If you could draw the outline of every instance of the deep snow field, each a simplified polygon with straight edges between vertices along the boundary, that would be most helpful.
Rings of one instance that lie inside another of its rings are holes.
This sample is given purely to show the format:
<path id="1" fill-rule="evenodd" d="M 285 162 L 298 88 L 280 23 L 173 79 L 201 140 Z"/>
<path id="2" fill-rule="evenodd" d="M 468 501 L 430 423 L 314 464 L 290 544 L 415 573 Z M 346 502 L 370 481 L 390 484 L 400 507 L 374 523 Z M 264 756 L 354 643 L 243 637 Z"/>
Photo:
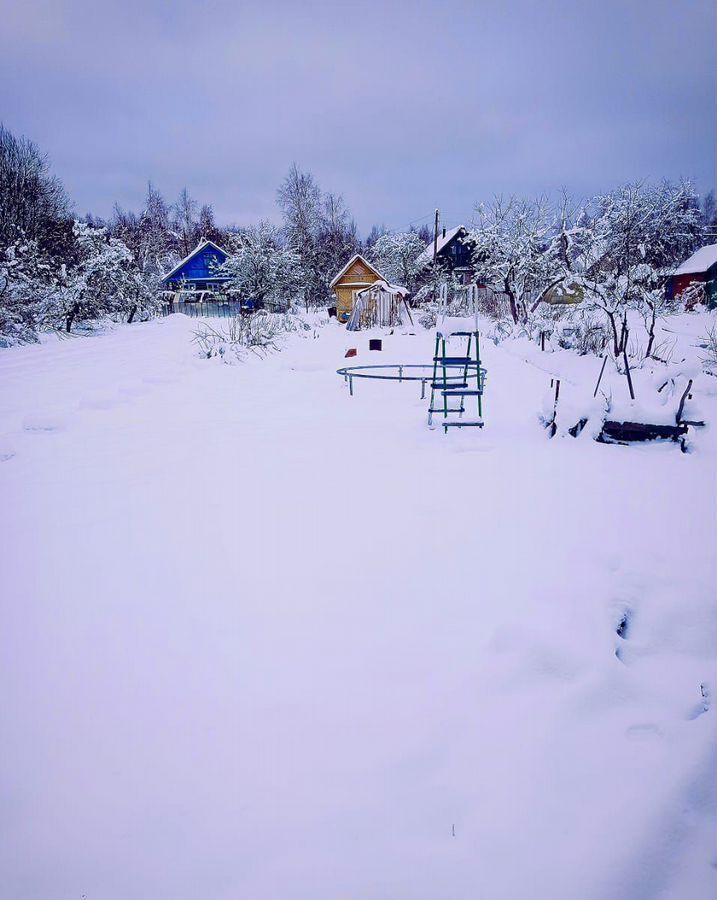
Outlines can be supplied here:
<path id="1" fill-rule="evenodd" d="M 190 338 L 198 322 L 177 316 L 89 336 L 0 352 L 0 447 L 2 642 L 0 661 L 0 900 L 503 900 L 712 900 L 717 894 L 717 703 L 717 603 L 715 549 L 717 378 L 698 377 L 694 396 L 709 425 L 694 436 L 689 454 L 670 444 L 623 447 L 559 435 L 551 441 L 537 419 L 553 374 L 565 379 L 564 391 L 591 396 L 601 362 L 514 341 L 483 347 L 488 374 L 484 430 L 429 431 L 418 384 L 356 382 L 353 398 L 335 369 L 347 363 L 429 362 L 432 333 L 383 335 L 383 353 L 368 353 L 368 333 L 350 334 L 335 324 L 289 337 L 281 352 L 232 366 L 198 357 Z M 672 323 L 690 353 L 707 317 L 684 316 Z"/>

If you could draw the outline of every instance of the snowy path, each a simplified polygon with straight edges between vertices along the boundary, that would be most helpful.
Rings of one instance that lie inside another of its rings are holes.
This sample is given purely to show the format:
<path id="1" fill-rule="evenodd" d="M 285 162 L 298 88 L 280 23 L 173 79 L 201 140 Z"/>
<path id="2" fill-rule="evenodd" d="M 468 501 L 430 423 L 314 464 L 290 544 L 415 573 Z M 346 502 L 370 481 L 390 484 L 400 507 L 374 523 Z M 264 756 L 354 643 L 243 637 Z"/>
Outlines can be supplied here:
<path id="1" fill-rule="evenodd" d="M 8 900 L 51 896 L 99 898 L 362 898 L 662 898 L 705 900 L 715 894 L 713 855 L 715 710 L 700 714 L 715 678 L 714 441 L 707 432 L 697 453 L 682 455 L 674 447 L 610 448 L 585 439 L 547 442 L 535 419 L 548 378 L 503 349 L 484 348 L 489 378 L 483 434 L 428 432 L 419 386 L 362 382 L 352 398 L 335 371 L 350 343 L 360 347 L 358 362 L 374 362 L 365 336 L 325 327 L 317 340 L 293 338 L 280 354 L 233 367 L 194 358 L 189 320 L 175 317 L 97 337 L 9 351 L 0 356 L 3 641 L 0 883 Z M 431 335 L 385 337 L 381 362 L 430 360 Z M 624 640 L 615 631 L 626 611 L 630 615 Z"/>

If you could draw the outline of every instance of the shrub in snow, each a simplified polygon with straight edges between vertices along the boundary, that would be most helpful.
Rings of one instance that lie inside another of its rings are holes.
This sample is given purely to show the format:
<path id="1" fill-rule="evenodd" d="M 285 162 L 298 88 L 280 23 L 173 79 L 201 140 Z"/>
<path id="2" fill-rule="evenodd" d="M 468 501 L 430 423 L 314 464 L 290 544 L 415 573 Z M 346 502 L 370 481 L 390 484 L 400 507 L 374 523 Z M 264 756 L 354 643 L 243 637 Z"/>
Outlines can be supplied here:
<path id="1" fill-rule="evenodd" d="M 609 339 L 608 329 L 604 319 L 589 307 L 582 306 L 544 305 L 538 314 L 531 318 L 526 328 L 531 339 L 562 349 L 574 350 L 580 355 L 599 355 L 603 353 Z"/>
<path id="2" fill-rule="evenodd" d="M 300 317 L 289 313 L 274 314 L 261 310 L 250 316 L 237 316 L 212 322 L 206 321 L 195 331 L 193 341 L 198 345 L 200 356 L 208 358 L 218 357 L 229 364 L 243 359 L 246 350 L 261 354 L 279 350 L 279 340 L 285 334 L 298 331 L 312 331 L 312 326 Z"/>
<path id="3" fill-rule="evenodd" d="M 702 345 L 704 352 L 702 360 L 704 370 L 709 374 L 713 375 L 717 375 L 717 325 L 713 325 L 708 328 L 703 340 Z"/>
<path id="4" fill-rule="evenodd" d="M 430 306 L 422 309 L 417 319 L 418 323 L 424 328 L 428 330 L 435 328 L 437 320 L 437 306 L 433 304 Z"/>

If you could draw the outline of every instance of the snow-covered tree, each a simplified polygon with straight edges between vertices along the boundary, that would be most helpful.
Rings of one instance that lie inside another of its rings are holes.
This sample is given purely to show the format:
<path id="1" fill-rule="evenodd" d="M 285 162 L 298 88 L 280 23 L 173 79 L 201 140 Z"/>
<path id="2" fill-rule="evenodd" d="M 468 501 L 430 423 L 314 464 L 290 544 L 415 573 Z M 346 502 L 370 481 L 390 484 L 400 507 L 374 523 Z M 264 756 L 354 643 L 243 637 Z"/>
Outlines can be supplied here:
<path id="1" fill-rule="evenodd" d="M 185 186 L 181 191 L 174 207 L 174 213 L 173 224 L 178 236 L 180 247 L 180 252 L 183 257 L 188 255 L 198 242 L 198 232 L 196 216 L 197 203 L 190 195 Z"/>
<path id="2" fill-rule="evenodd" d="M 554 253 L 550 252 L 554 234 L 554 214 L 544 198 L 531 202 L 512 197 L 506 201 L 499 197 L 489 206 L 480 205 L 477 210 L 478 223 L 469 233 L 468 239 L 474 245 L 473 262 L 477 279 L 507 295 L 513 320 L 516 324 L 527 321 L 531 308 L 549 288 L 560 280 L 561 272 Z"/>
<path id="3" fill-rule="evenodd" d="M 197 226 L 197 234 L 200 239 L 207 239 L 220 244 L 224 241 L 224 234 L 215 221 L 213 207 L 209 204 L 204 204 L 200 209 Z"/>
<path id="4" fill-rule="evenodd" d="M 0 342 L 5 345 L 21 342 L 29 342 L 37 339 L 37 327 L 43 313 L 51 302 L 57 288 L 54 272 L 47 256 L 40 251 L 37 240 L 19 240 L 4 248 L 0 248 Z"/>
<path id="5" fill-rule="evenodd" d="M 419 273 L 416 261 L 425 248 L 425 244 L 415 231 L 384 234 L 377 238 L 371 248 L 370 257 L 382 274 L 392 283 L 404 286 L 411 291 L 415 289 Z"/>
<path id="6" fill-rule="evenodd" d="M 648 338 L 646 356 L 654 352 L 655 323 L 666 306 L 665 283 L 674 268 L 692 252 L 700 235 L 701 217 L 697 197 L 690 183 L 673 184 L 665 182 L 658 185 L 642 183 L 629 184 L 596 198 L 577 212 L 573 225 L 565 223 L 559 236 L 560 250 L 558 256 L 564 279 L 578 284 L 585 293 L 586 301 L 602 312 L 609 326 L 613 353 L 617 356 L 626 348 L 628 337 L 628 309 L 637 310 L 643 318 Z"/>
<path id="7" fill-rule="evenodd" d="M 122 241 L 109 235 L 106 229 L 95 229 L 82 222 L 75 222 L 74 231 L 77 244 L 78 263 L 66 269 L 54 294 L 51 308 L 47 312 L 49 318 L 70 332 L 75 321 L 98 319 L 106 315 L 119 312 L 126 313 L 133 319 L 138 310 L 151 304 L 152 300 L 151 293 L 134 260 L 132 253 Z"/>
<path id="8" fill-rule="evenodd" d="M 228 277 L 227 288 L 239 291 L 241 295 L 261 306 L 268 305 L 275 309 L 286 309 L 301 290 L 303 279 L 303 272 L 299 255 L 292 249 L 283 246 L 279 229 L 267 222 L 262 222 L 257 226 L 253 226 L 230 238 L 227 244 L 228 258 L 216 273 Z"/>
<path id="9" fill-rule="evenodd" d="M 116 203 L 108 227 L 108 234 L 119 239 L 129 247 L 141 272 L 150 280 L 155 279 L 173 266 L 181 257 L 180 246 L 170 221 L 170 210 L 160 191 L 149 181 L 143 209 L 139 215 L 131 211 L 125 211 Z"/>
<path id="10" fill-rule="evenodd" d="M 715 192 L 712 188 L 704 197 L 702 203 L 702 215 L 706 236 L 712 238 L 716 237 L 715 232 L 717 229 L 717 200 L 715 196 Z"/>
<path id="11" fill-rule="evenodd" d="M 320 275 L 323 281 L 324 299 L 327 303 L 330 297 L 329 284 L 332 277 L 359 249 L 360 245 L 356 226 L 341 196 L 328 193 L 323 198 L 322 220 L 319 227 L 318 240 Z"/>
<path id="12" fill-rule="evenodd" d="M 323 217 L 321 192 L 312 175 L 301 171 L 294 163 L 278 190 L 277 199 L 284 218 L 284 231 L 287 243 L 299 256 L 304 275 L 304 287 L 306 308 L 313 304 L 323 302 L 325 293 L 325 279 L 319 249 L 319 238 Z"/>
<path id="13" fill-rule="evenodd" d="M 368 255 L 368 253 L 380 237 L 388 233 L 388 230 L 384 224 L 378 225 L 374 224 L 364 242 L 364 249 Z"/>
<path id="14" fill-rule="evenodd" d="M 294 164 L 278 190 L 277 198 L 284 220 L 284 234 L 287 244 L 299 255 L 304 276 L 304 294 L 306 307 L 327 304 L 331 298 L 329 286 L 331 279 L 336 272 L 359 247 L 359 242 L 356 227 L 341 197 L 330 193 L 324 195 L 311 174 L 302 171 Z"/>

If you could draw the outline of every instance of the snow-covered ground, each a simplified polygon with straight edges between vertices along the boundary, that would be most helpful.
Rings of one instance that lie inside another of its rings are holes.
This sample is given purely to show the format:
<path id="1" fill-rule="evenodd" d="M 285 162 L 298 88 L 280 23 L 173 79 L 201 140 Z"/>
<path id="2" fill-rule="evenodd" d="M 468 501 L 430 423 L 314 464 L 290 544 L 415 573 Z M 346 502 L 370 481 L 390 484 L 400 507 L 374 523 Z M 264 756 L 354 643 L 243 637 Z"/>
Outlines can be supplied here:
<path id="1" fill-rule="evenodd" d="M 563 392 L 591 396 L 600 363 L 515 342 L 483 347 L 488 374 L 484 431 L 428 431 L 418 385 L 357 382 L 353 398 L 335 372 L 350 345 L 360 350 L 354 363 L 427 362 L 433 354 L 431 333 L 383 335 L 383 353 L 368 353 L 368 333 L 350 334 L 334 324 L 289 338 L 282 352 L 234 366 L 198 358 L 190 339 L 197 322 L 177 316 L 104 334 L 9 350 L 0 354 L 0 441 L 2 645 L 0 660 L 0 896 L 5 900 L 48 898 L 266 900 L 548 898 L 552 900 L 708 900 L 716 893 L 717 706 L 710 707 L 716 671 L 715 436 L 708 424 L 685 454 L 674 444 L 626 447 L 597 444 L 586 434 L 549 440 L 537 421 L 552 374 L 563 378 Z M 717 379 L 701 376 L 695 396 L 708 423 L 717 422 Z M 685 346 L 693 347 L 697 317 L 678 321 Z"/>

